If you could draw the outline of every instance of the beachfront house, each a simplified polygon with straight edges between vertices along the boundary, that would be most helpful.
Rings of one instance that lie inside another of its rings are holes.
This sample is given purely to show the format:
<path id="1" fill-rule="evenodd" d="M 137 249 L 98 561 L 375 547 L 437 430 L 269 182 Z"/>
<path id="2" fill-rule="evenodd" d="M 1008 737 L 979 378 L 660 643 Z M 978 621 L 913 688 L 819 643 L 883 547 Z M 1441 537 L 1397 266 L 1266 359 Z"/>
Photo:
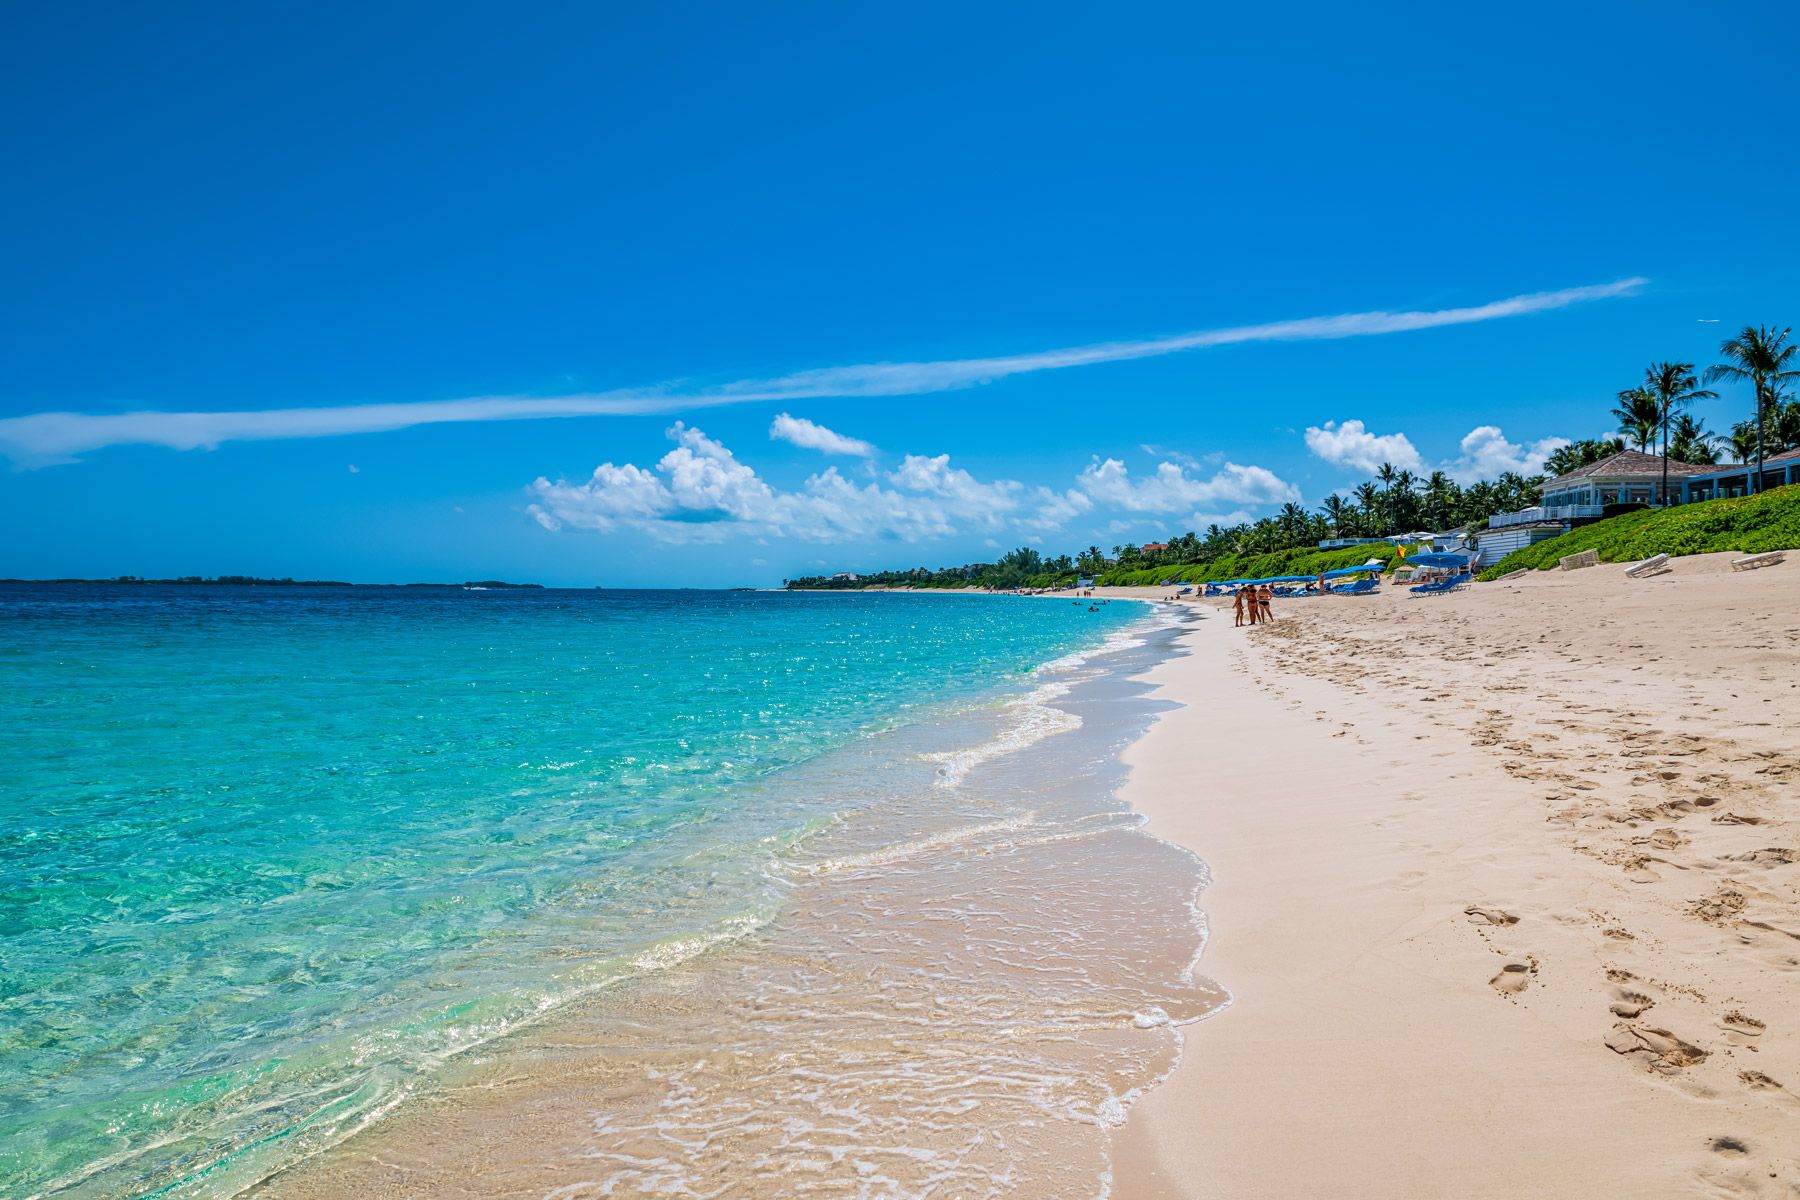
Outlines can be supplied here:
<path id="1" fill-rule="evenodd" d="M 1510 552 L 1565 533 L 1574 525 L 1602 518 L 1609 505 L 1677 505 L 1749 494 L 1755 464 L 1694 465 L 1670 459 L 1666 465 L 1667 495 L 1663 492 L 1666 466 L 1661 456 L 1626 450 L 1544 482 L 1540 488 L 1539 506 L 1492 516 L 1480 539 L 1478 565 L 1491 565 Z M 1800 483 L 1800 448 L 1765 458 L 1760 490 Z"/>

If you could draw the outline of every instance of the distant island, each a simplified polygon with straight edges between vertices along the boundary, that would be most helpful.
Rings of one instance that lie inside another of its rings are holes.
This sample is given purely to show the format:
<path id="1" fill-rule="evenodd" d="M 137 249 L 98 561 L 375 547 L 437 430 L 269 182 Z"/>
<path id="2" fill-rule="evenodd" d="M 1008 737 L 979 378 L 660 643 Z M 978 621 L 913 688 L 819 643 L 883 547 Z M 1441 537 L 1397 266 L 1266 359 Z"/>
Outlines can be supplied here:
<path id="1" fill-rule="evenodd" d="M 518 583 L 495 580 L 484 580 L 450 583 L 360 584 L 341 581 L 225 575 L 213 577 L 191 576 L 168 578 L 152 578 L 124 575 L 102 579 L 67 578 L 30 580 L 10 578 L 0 580 L 4 584 L 180 585 L 193 586 L 274 586 L 297 587 L 434 588 L 541 589 L 543 585 L 536 583 Z"/>

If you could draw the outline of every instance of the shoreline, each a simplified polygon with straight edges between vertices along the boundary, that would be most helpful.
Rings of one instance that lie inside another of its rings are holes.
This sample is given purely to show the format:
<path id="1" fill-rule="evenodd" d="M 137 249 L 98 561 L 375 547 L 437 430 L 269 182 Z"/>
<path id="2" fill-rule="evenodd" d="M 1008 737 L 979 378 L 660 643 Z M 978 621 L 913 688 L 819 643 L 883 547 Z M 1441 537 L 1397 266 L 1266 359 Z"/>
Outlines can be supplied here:
<path id="1" fill-rule="evenodd" d="M 1401 1197 L 1623 1194 L 1788 1196 L 1798 1180 L 1800 957 L 1794 810 L 1766 775 L 1800 761 L 1792 719 L 1745 730 L 1725 705 L 1694 711 L 1712 685 L 1729 686 L 1748 706 L 1793 705 L 1793 634 L 1800 624 L 1790 581 L 1734 579 L 1709 555 L 1646 587 L 1611 569 L 1539 577 L 1430 601 L 1397 591 L 1358 601 L 1277 603 L 1278 624 L 1250 631 L 1208 620 L 1183 633 L 1185 650 L 1144 677 L 1172 707 L 1124 754 L 1131 771 L 1121 794 L 1158 837 L 1190 849 L 1209 865 L 1207 944 L 1197 969 L 1232 995 L 1229 1006 L 1186 1028 L 1179 1066 L 1133 1106 L 1114 1142 L 1114 1197 Z M 1726 613 L 1739 607 L 1787 627 L 1736 655 L 1659 623 L 1735 628 Z M 1559 713 L 1549 663 L 1573 664 L 1597 685 Z M 1730 822 L 1689 815 L 1717 806 L 1710 794 L 1731 804 Z M 1520 627 L 1542 630 L 1551 653 L 1511 635 Z M 1657 703 L 1606 703 L 1613 683 L 1622 697 L 1661 696 Z M 1663 636 L 1672 644 L 1661 658 L 1642 652 Z"/>

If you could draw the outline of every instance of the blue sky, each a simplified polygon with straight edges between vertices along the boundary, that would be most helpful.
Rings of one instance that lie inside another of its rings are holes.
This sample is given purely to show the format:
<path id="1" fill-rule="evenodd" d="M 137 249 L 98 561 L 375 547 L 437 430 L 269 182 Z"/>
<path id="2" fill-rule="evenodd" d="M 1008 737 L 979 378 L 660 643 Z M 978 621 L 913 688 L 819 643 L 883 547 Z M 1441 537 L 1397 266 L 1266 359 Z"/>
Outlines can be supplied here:
<path id="1" fill-rule="evenodd" d="M 372 581 L 501 577 L 567 584 L 764 584 L 811 571 L 974 561 L 1029 540 L 1050 551 L 1149 538 L 1299 499 L 1313 506 L 1383 453 L 1473 476 L 1606 429 L 1610 397 L 1658 357 L 1708 362 L 1724 333 L 1745 323 L 1800 321 L 1791 55 L 1800 15 L 1792 3 L 1583 5 L 1536 9 L 1290 4 L 1266 15 L 1193 6 L 704 6 L 371 4 L 14 6 L 0 50 L 7 187 L 1 191 L 0 576 L 271 573 Z M 1356 314 L 1453 314 L 1200 339 L 1067 366 L 1045 352 Z M 1725 388 L 1700 414 L 1723 430 L 1749 401 Z"/>

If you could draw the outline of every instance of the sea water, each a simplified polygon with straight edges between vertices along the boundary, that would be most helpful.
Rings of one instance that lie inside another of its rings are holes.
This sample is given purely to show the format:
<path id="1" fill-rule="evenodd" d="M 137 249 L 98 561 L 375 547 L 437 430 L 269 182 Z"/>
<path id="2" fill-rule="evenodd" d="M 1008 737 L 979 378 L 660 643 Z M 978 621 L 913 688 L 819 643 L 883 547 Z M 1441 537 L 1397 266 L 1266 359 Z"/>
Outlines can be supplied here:
<path id="1" fill-rule="evenodd" d="M 1141 835 L 1090 774 L 1147 721 L 1148 708 L 1107 704 L 1082 743 L 1078 686 L 1147 626 L 1144 606 L 998 597 L 683 592 L 87 586 L 0 589 L 0 1194 L 28 1196 L 233 1195 L 332 1147 L 316 1173 L 278 1176 L 300 1194 L 356 1191 L 357 1145 L 422 1121 L 514 1147 L 531 1191 L 592 1175 L 597 1194 L 635 1194 L 745 1178 L 760 1154 L 796 1162 L 815 1132 L 858 1105 L 876 1167 L 843 1170 L 852 1194 L 925 1194 L 930 1178 L 1016 1177 L 1049 1104 L 1103 1124 L 1169 1048 L 1112 1054 L 1106 1042 L 1203 1012 L 1218 995 L 1156 959 L 1194 951 L 1189 900 L 1198 867 Z M 1073 919 L 1069 889 L 1102 888 L 1128 854 L 1165 882 L 1160 925 L 1098 895 Z M 990 1110 L 1012 1142 L 944 1154 L 942 1120 L 991 1069 Z M 1067 744 L 1046 778 L 1018 751 L 1049 737 Z M 435 1166 L 451 1181 L 479 1171 L 446 1142 Z M 934 1116 L 908 1088 L 964 1091 Z M 959 1053 L 894 1050 L 909 1029 Z M 1004 977 L 1022 961 L 1035 1011 Z M 727 1126 L 716 1143 L 682 1122 Z M 1033 1037 L 1076 1053 L 1018 1050 Z"/>

